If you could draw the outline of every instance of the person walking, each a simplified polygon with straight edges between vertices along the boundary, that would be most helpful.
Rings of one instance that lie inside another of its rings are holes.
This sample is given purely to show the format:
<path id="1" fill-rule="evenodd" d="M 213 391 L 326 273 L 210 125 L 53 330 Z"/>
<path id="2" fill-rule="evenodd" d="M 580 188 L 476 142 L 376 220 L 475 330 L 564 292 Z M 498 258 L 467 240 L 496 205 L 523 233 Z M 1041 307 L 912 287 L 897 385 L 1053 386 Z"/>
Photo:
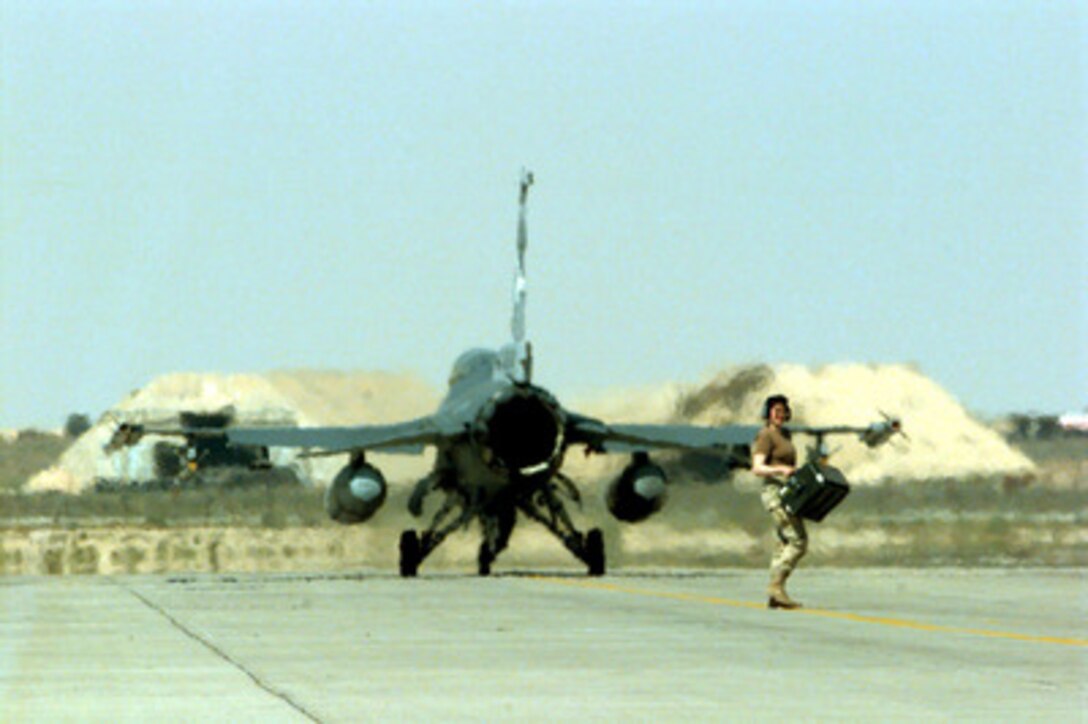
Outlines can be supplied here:
<path id="1" fill-rule="evenodd" d="M 757 435 L 752 448 L 752 472 L 763 479 L 761 498 L 764 507 L 772 517 L 779 543 L 770 563 L 770 583 L 768 589 L 768 608 L 795 609 L 801 607 L 800 603 L 790 598 L 785 589 L 785 582 L 806 552 L 808 540 L 803 520 L 784 509 L 781 499 L 782 490 L 788 479 L 796 470 L 797 454 L 789 430 L 783 425 L 791 419 L 789 400 L 785 395 L 777 394 L 768 397 L 763 404 L 762 415 L 765 423 Z"/>

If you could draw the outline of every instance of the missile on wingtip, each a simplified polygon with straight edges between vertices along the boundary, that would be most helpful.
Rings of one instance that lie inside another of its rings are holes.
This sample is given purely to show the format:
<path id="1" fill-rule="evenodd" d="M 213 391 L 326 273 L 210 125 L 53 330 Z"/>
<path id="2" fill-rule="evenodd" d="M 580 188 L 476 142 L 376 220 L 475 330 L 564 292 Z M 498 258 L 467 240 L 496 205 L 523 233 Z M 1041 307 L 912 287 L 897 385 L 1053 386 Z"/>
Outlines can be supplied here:
<path id="1" fill-rule="evenodd" d="M 865 430 L 861 432 L 859 437 L 862 442 L 870 448 L 874 448 L 883 444 L 896 434 L 901 432 L 901 421 L 895 418 L 889 418 L 883 421 L 870 424 Z"/>

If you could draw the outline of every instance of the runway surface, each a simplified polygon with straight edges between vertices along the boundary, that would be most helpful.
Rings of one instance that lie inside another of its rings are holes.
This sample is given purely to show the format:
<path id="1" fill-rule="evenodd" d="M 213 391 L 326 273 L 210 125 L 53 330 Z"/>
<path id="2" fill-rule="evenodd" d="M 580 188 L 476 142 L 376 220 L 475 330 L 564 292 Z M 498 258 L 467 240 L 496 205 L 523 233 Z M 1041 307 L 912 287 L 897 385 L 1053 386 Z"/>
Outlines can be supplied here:
<path id="1" fill-rule="evenodd" d="M 221 575 L 138 577 L 0 578 L 0 721 L 357 721 L 510 720 L 529 721 L 784 720 L 1029 720 L 1084 721 L 1088 707 L 1088 580 L 1081 570 L 801 570 L 790 590 L 808 605 L 803 612 L 769 611 L 763 607 L 764 574 L 758 571 L 621 573 L 595 579 L 564 573 L 499 575 L 489 579 L 436 572 L 406 581 L 383 571 L 333 575 Z"/>

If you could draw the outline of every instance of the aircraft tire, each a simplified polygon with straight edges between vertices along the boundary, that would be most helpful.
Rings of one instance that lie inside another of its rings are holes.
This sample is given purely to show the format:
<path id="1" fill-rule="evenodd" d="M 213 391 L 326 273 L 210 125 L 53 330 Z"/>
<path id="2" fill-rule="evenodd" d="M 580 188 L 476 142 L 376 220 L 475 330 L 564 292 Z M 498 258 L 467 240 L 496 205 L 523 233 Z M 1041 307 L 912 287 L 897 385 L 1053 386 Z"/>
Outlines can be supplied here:
<path id="1" fill-rule="evenodd" d="M 483 576 L 490 576 L 491 572 L 491 564 L 494 557 L 491 552 L 486 542 L 481 544 L 478 554 L 478 575 Z"/>
<path id="2" fill-rule="evenodd" d="M 402 532 L 399 545 L 399 551 L 400 555 L 399 562 L 400 573 L 402 577 L 416 577 L 421 559 L 420 552 L 420 543 L 419 538 L 414 530 L 406 530 Z"/>
<path id="3" fill-rule="evenodd" d="M 605 553 L 603 533 L 599 528 L 593 528 L 587 533 L 585 541 L 585 562 L 588 567 L 588 574 L 591 576 L 602 576 L 605 572 Z"/>

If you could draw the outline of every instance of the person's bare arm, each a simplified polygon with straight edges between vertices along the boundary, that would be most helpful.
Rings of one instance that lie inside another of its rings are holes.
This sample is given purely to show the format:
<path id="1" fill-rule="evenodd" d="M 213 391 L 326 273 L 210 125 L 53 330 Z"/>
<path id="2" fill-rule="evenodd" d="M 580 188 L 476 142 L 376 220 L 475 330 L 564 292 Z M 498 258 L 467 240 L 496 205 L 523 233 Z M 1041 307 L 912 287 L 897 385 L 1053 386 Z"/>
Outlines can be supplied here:
<path id="1" fill-rule="evenodd" d="M 768 465 L 766 461 L 766 454 L 762 453 L 757 453 L 753 455 L 751 472 L 757 476 L 762 477 L 788 477 L 794 473 L 795 468 L 787 465 Z"/>

